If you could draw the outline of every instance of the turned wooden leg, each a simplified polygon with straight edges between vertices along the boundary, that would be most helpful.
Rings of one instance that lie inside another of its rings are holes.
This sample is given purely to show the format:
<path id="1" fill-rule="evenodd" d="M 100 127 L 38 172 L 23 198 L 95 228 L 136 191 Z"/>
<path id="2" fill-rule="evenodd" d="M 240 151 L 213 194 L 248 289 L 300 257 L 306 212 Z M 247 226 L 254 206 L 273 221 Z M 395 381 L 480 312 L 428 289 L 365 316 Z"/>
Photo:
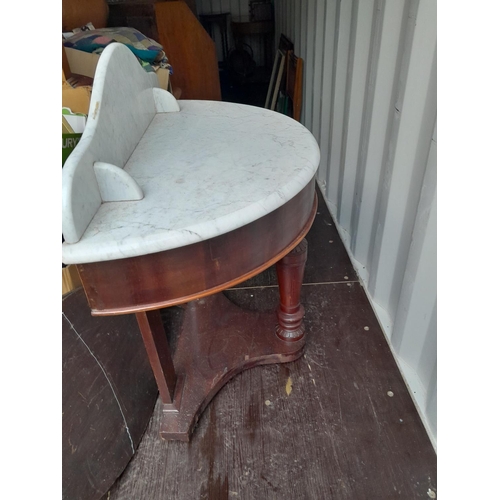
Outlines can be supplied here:
<path id="1" fill-rule="evenodd" d="M 174 398 L 174 393 L 177 379 L 174 367 L 159 310 L 135 313 L 146 349 L 150 364 L 154 374 L 163 404 L 173 404 Z"/>
<path id="2" fill-rule="evenodd" d="M 304 308 L 300 302 L 300 295 L 307 255 L 307 242 L 304 238 L 294 249 L 276 264 L 280 297 L 280 304 L 277 311 L 278 321 L 276 332 L 279 338 L 286 341 L 297 341 L 303 338 L 304 334 L 304 326 L 302 321 L 304 314 Z"/>

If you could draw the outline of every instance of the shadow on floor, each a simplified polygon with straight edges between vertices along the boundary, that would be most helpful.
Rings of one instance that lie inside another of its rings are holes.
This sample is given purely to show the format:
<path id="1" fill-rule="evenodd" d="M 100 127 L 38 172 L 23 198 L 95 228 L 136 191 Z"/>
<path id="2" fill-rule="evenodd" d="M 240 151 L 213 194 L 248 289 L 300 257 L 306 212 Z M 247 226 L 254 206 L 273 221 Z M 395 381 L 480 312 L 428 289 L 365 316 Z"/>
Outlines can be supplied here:
<path id="1" fill-rule="evenodd" d="M 158 404 L 136 454 L 125 471 L 104 498 L 111 500 L 146 500 L 183 499 L 307 500 L 325 499 L 354 500 L 433 499 L 436 489 L 436 455 L 364 291 L 353 269 L 321 195 L 315 223 L 308 235 L 309 251 L 302 296 L 306 312 L 305 320 L 307 340 L 305 356 L 289 364 L 260 366 L 237 375 L 217 394 L 201 417 L 190 443 L 166 442 L 158 438 L 162 407 Z M 277 306 L 278 294 L 274 271 L 270 270 L 224 293 L 239 306 L 269 311 Z M 166 330 L 174 333 L 180 324 L 180 308 L 172 308 L 163 315 Z"/>

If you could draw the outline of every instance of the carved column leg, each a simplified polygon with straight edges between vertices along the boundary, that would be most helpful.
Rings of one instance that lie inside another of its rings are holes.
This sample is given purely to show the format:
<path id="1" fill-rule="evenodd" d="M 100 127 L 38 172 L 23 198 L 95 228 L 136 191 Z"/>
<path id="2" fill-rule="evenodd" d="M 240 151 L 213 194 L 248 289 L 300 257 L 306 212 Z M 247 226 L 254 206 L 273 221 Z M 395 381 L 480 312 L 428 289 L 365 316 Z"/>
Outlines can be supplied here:
<path id="1" fill-rule="evenodd" d="M 173 404 L 174 398 L 174 393 L 177 379 L 173 363 L 159 310 L 136 313 L 136 316 L 150 363 L 157 383 L 161 399 L 164 404 Z"/>
<path id="2" fill-rule="evenodd" d="M 276 264 L 280 296 L 280 305 L 277 311 L 278 319 L 278 324 L 276 328 L 276 332 L 279 338 L 286 341 L 297 341 L 303 338 L 304 334 L 304 326 L 302 321 L 304 314 L 304 308 L 300 302 L 300 295 L 307 255 L 307 242 L 304 238 L 294 249 Z"/>

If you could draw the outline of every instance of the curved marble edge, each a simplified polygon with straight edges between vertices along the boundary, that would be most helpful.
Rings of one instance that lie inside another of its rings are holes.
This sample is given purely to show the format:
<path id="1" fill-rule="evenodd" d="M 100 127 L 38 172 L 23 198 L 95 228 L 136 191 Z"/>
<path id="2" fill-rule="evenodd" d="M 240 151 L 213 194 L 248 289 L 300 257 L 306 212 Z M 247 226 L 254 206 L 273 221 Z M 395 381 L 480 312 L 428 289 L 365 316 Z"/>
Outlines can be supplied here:
<path id="1" fill-rule="evenodd" d="M 287 193 L 291 194 L 290 199 L 300 192 L 314 176 L 316 171 L 314 171 L 303 185 L 297 181 L 283 187 L 280 193 L 275 194 L 262 201 L 208 223 L 204 223 L 187 227 L 181 230 L 167 231 L 168 241 L 165 241 L 165 235 L 153 235 L 149 238 L 127 241 L 111 242 L 106 249 L 100 248 L 97 254 L 91 243 L 87 245 L 82 241 L 77 248 L 73 245 L 63 244 L 63 263 L 68 264 L 91 263 L 132 257 L 154 253 L 184 246 L 213 238 L 239 228 L 264 216 L 280 207 L 284 204 L 283 197 Z M 252 215 L 252 220 L 248 220 L 250 211 Z"/>
<path id="2" fill-rule="evenodd" d="M 106 241 L 106 245 L 96 245 L 92 238 L 85 240 L 85 236 L 76 245 L 63 244 L 63 262 L 67 264 L 87 263 L 121 259 L 154 253 L 188 245 L 213 238 L 241 227 L 262 217 L 282 206 L 300 192 L 313 178 L 319 166 L 320 151 L 316 141 L 312 135 L 304 126 L 290 118 L 283 115 L 278 115 L 280 120 L 290 120 L 294 126 L 301 128 L 301 133 L 306 133 L 311 156 L 299 172 L 294 172 L 294 177 L 268 196 L 256 202 L 228 214 L 215 219 L 173 230 L 166 229 L 146 236 L 126 237 L 119 240 Z M 267 113 L 276 113 L 266 110 L 261 110 Z M 182 110 L 183 101 L 179 101 Z"/>

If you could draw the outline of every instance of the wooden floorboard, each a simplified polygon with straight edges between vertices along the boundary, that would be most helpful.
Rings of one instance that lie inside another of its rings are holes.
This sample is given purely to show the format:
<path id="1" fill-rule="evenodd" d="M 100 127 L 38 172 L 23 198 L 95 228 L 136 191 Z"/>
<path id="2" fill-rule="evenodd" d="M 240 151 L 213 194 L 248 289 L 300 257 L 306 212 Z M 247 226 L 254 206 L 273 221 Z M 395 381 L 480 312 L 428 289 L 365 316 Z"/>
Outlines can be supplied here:
<path id="1" fill-rule="evenodd" d="M 308 338 L 305 355 L 297 361 L 284 365 L 259 366 L 237 375 L 216 396 L 201 418 L 190 443 L 161 441 L 158 435 L 161 412 L 158 404 L 137 452 L 122 475 L 104 498 L 111 500 L 194 500 L 240 499 L 244 500 L 391 499 L 429 499 L 436 490 L 436 455 L 422 424 L 364 291 L 355 274 L 322 199 L 318 216 L 309 237 L 309 257 L 302 296 L 306 311 L 305 320 Z M 252 309 L 267 310 L 276 308 L 278 297 L 272 273 L 268 273 L 241 287 L 227 291 L 226 295 L 238 305 Z M 164 310 L 162 316 L 173 343 L 183 313 L 181 308 Z"/>
<path id="2" fill-rule="evenodd" d="M 62 491 L 64 500 L 99 499 L 110 487 L 125 468 L 140 442 L 153 410 L 157 396 L 157 389 L 135 317 L 130 315 L 107 317 L 91 317 L 84 289 L 80 288 L 63 297 L 62 304 Z"/>

